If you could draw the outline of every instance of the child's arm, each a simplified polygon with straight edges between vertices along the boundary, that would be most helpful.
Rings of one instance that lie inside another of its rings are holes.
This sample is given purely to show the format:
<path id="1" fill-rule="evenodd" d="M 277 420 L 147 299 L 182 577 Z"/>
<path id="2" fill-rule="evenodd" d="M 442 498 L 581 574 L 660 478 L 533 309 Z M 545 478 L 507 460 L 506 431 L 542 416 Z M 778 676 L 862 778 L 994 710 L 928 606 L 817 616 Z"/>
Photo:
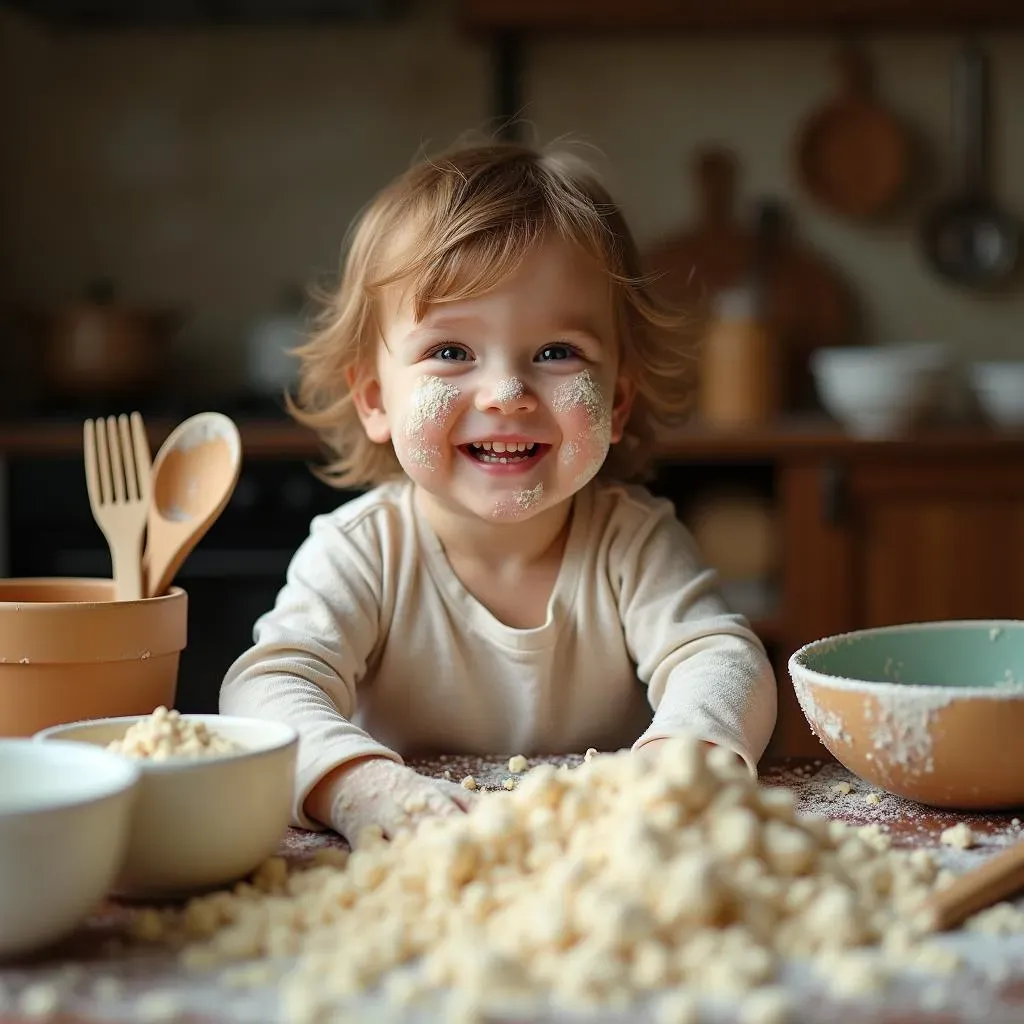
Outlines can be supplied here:
<path id="1" fill-rule="evenodd" d="M 702 565 L 690 534 L 675 517 L 670 506 L 657 504 L 638 525 L 617 564 L 620 586 L 620 611 L 628 645 L 635 659 L 640 680 L 648 685 L 649 700 L 655 712 L 652 724 L 633 746 L 637 750 L 654 740 L 686 733 L 736 752 L 754 773 L 776 723 L 777 691 L 774 674 L 763 646 L 742 616 L 729 613 L 716 588 L 716 575 Z"/>
<path id="2" fill-rule="evenodd" d="M 312 814 L 306 800 L 321 780 L 330 775 L 335 783 L 345 765 L 368 758 L 385 759 L 401 769 L 401 757 L 350 721 L 357 708 L 357 688 L 381 638 L 381 623 L 386 616 L 381 554 L 382 544 L 371 515 L 365 515 L 356 523 L 342 528 L 331 515 L 314 520 L 310 534 L 293 559 L 274 607 L 259 619 L 254 630 L 255 644 L 230 667 L 221 688 L 220 708 L 223 713 L 270 718 L 289 722 L 300 734 L 293 822 L 305 828 L 337 827 L 332 817 Z M 351 780 L 345 788 L 349 803 L 359 804 L 358 788 Z M 336 795 L 337 785 L 320 790 Z"/>

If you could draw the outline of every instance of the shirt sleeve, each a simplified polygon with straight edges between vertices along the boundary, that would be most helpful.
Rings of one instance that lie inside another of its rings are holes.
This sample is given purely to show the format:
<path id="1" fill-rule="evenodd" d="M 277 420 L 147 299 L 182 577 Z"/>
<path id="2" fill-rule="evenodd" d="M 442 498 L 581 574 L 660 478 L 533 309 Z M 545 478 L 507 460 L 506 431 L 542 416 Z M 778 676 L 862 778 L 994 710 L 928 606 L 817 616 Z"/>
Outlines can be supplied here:
<path id="1" fill-rule="evenodd" d="M 620 611 L 628 647 L 654 712 L 652 723 L 634 744 L 634 750 L 655 739 L 690 734 L 734 751 L 745 761 L 753 775 L 771 736 L 777 716 L 777 687 L 773 669 L 762 644 L 742 615 L 731 613 L 718 592 L 716 572 L 702 565 L 694 540 L 667 501 L 655 501 L 646 515 L 623 533 L 630 537 L 617 567 Z"/>
<path id="2" fill-rule="evenodd" d="M 336 767 L 366 755 L 380 756 L 401 762 L 400 756 L 351 722 L 357 706 L 357 688 L 381 636 L 381 564 L 368 557 L 381 550 L 379 539 L 363 544 L 329 516 L 314 518 L 308 538 L 294 555 L 273 609 L 261 616 L 254 626 L 254 644 L 233 663 L 222 683 L 219 700 L 221 713 L 273 719 L 291 724 L 300 734 L 292 823 L 308 829 L 322 828 L 303 812 L 303 803 L 318 781 Z"/>

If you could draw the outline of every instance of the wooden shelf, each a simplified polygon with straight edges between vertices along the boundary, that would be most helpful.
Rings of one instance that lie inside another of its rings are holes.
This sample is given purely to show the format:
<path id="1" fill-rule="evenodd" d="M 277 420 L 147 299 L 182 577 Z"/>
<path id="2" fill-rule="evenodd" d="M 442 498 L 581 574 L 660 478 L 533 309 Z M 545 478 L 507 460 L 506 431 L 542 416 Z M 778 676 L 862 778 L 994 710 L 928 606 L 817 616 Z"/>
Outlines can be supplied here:
<path id="1" fill-rule="evenodd" d="M 822 0 L 718 0 L 714 3 L 701 3 L 693 0 L 534 0 L 461 0 L 461 20 L 468 29 L 480 31 L 573 32 L 655 32 L 673 31 L 699 33 L 834 32 L 844 30 L 910 30 L 923 31 L 1024 26 L 1024 5 L 1017 0 Z"/>
<path id="2" fill-rule="evenodd" d="M 846 433 L 830 420 L 820 417 L 781 419 L 778 424 L 755 431 L 730 431 L 711 430 L 695 426 L 662 437 L 657 444 L 658 459 L 668 462 L 692 459 L 760 459 L 769 461 L 823 455 L 866 456 L 874 460 L 891 456 L 903 458 L 910 454 L 926 456 L 991 452 L 1024 451 L 1024 431 L 998 431 L 982 425 L 932 427 L 899 437 L 872 439 L 859 438 Z"/>
<path id="3" fill-rule="evenodd" d="M 900 438 L 865 440 L 850 436 L 823 418 L 782 419 L 777 425 L 756 431 L 727 432 L 691 427 L 662 438 L 657 445 L 657 458 L 664 463 L 717 460 L 788 461 L 823 455 L 862 456 L 876 459 L 915 457 L 941 457 L 951 455 L 1024 453 L 1024 431 L 998 431 L 980 426 L 928 429 Z M 0 457 L 29 455 L 58 456 L 81 451 L 82 432 L 81 423 L 24 420 L 0 423 Z M 238 421 L 246 456 L 257 457 L 317 458 L 324 451 L 314 433 L 287 420 L 245 420 Z M 154 450 L 175 425 L 171 421 L 151 420 L 146 424 Z"/>

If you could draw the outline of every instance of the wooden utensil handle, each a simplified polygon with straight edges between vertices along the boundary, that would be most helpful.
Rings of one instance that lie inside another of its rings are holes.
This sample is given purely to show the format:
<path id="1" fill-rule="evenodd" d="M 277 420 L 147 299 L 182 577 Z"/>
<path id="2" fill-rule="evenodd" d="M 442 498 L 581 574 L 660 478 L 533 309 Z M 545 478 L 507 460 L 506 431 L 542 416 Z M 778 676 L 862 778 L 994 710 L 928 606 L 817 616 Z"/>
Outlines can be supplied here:
<path id="1" fill-rule="evenodd" d="M 731 219 L 734 205 L 737 173 L 737 162 L 734 152 L 720 147 L 700 151 L 694 162 L 694 169 L 701 220 L 706 224 L 721 225 Z"/>
<path id="2" fill-rule="evenodd" d="M 855 96 L 865 96 L 871 91 L 872 87 L 870 66 L 865 53 L 854 45 L 848 45 L 841 48 L 835 55 L 836 64 L 847 95 Z"/>
<path id="3" fill-rule="evenodd" d="M 964 874 L 948 887 L 932 895 L 927 902 L 926 908 L 932 928 L 940 931 L 955 927 L 971 915 L 1004 899 L 1024 888 L 1024 842 L 1018 842 L 1008 849 L 987 861 L 983 865 Z"/>

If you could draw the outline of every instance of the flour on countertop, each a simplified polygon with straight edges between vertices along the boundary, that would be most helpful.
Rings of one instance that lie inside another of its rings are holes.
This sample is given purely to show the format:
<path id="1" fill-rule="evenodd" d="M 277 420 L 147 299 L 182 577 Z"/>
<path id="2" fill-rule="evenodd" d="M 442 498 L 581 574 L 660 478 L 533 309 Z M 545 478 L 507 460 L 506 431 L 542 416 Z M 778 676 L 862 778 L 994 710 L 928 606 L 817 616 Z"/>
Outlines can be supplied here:
<path id="1" fill-rule="evenodd" d="M 1003 906 L 975 919 L 975 927 L 934 940 L 960 954 L 964 965 L 948 978 L 908 970 L 893 975 L 883 992 L 866 990 L 837 1002 L 818 973 L 798 962 L 785 963 L 779 981 L 791 998 L 789 1024 L 888 1024 L 928 1019 L 933 1024 L 1016 1024 L 1024 1018 L 1024 935 L 1016 934 L 1024 921 L 1021 909 Z M 114 935 L 91 946 L 81 962 L 61 962 L 62 952 L 37 963 L 0 966 L 0 1016 L 20 1006 L 27 990 L 29 1003 L 49 1000 L 40 987 L 56 986 L 61 1011 L 115 1024 L 140 1024 L 140 1003 L 149 1020 L 168 1019 L 164 1014 L 175 1010 L 174 1019 L 199 1018 L 220 1024 L 277 1024 L 278 1001 L 272 978 L 262 989 L 240 988 L 233 978 L 242 967 L 183 976 L 175 960 L 147 947 L 130 946 L 113 950 Z M 784 786 L 795 794 L 800 811 L 865 825 L 876 825 L 893 836 L 894 845 L 910 844 L 891 827 L 897 823 L 917 823 L 921 840 L 945 866 L 959 872 L 977 865 L 990 853 L 1020 838 L 1021 820 L 1009 818 L 1005 827 L 985 834 L 978 826 L 978 848 L 964 851 L 939 848 L 938 832 L 958 822 L 992 821 L 984 816 L 935 811 L 888 793 L 877 807 L 866 804 L 864 797 L 875 789 L 832 761 L 781 771 L 773 769 L 765 773 L 764 784 Z M 508 759 L 446 757 L 416 768 L 430 775 L 473 775 L 489 789 L 499 789 L 508 772 Z M 392 1010 L 370 996 L 334 1021 L 371 1021 L 388 1024 L 448 1024 L 435 1009 Z M 563 1017 L 555 1011 L 535 1019 L 540 1024 L 660 1024 L 657 999 L 647 1005 Z M 337 841 L 325 834 L 291 830 L 286 846 L 303 860 Z M 700 1024 L 737 1024 L 735 1003 L 700 1000 L 696 1008 Z M 579 755 L 550 761 L 575 768 L 583 759 Z"/>

